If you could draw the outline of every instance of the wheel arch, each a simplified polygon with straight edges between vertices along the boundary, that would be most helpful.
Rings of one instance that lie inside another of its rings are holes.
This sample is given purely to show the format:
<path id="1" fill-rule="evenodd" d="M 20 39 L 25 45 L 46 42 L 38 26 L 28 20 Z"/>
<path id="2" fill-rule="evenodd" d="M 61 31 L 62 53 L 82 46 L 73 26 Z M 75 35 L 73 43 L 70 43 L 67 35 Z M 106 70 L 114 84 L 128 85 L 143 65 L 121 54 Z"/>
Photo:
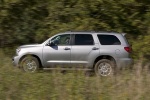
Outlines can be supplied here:
<path id="1" fill-rule="evenodd" d="M 37 55 L 33 54 L 25 54 L 27 55 L 23 55 L 20 59 L 19 62 L 19 66 L 21 62 L 25 57 L 30 56 L 32 56 L 36 58 L 37 58 L 38 62 L 39 60 L 40 68 L 44 67 L 43 66 L 42 63 L 40 59 Z"/>
<path id="2" fill-rule="evenodd" d="M 100 55 L 102 56 L 98 56 L 95 60 L 93 64 L 93 68 L 94 68 L 96 63 L 100 60 L 103 59 L 107 59 L 114 62 L 116 66 L 116 62 L 115 58 L 109 55 Z"/>

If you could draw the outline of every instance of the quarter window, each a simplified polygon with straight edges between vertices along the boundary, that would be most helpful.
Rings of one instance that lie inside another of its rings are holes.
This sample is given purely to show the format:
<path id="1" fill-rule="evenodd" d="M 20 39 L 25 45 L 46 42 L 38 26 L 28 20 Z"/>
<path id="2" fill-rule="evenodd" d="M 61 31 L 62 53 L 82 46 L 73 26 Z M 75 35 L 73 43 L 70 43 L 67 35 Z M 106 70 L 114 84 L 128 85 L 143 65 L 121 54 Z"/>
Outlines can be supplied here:
<path id="1" fill-rule="evenodd" d="M 121 42 L 120 41 L 116 36 L 112 35 L 98 35 L 98 38 L 102 46 L 103 45 L 121 45 Z"/>
<path id="2" fill-rule="evenodd" d="M 75 45 L 93 45 L 94 43 L 94 42 L 93 38 L 91 34 L 76 34 L 75 37 Z"/>

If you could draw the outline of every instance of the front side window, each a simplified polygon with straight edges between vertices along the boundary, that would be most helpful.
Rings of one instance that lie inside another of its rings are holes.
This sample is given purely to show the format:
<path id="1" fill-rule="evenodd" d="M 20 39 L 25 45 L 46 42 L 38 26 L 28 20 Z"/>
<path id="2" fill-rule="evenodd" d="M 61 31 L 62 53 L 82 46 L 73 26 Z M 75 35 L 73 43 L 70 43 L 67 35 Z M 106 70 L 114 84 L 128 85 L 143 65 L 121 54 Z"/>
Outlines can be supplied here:
<path id="1" fill-rule="evenodd" d="M 63 35 L 59 35 L 51 39 L 51 42 L 55 43 L 53 44 L 62 45 L 70 45 L 70 34 L 65 34 Z"/>
<path id="2" fill-rule="evenodd" d="M 116 36 L 112 35 L 98 35 L 98 38 L 102 46 L 103 45 L 121 45 L 121 42 L 120 41 Z"/>
<path id="3" fill-rule="evenodd" d="M 91 34 L 76 34 L 75 37 L 75 45 L 93 45 L 94 43 L 94 42 L 93 38 Z"/>

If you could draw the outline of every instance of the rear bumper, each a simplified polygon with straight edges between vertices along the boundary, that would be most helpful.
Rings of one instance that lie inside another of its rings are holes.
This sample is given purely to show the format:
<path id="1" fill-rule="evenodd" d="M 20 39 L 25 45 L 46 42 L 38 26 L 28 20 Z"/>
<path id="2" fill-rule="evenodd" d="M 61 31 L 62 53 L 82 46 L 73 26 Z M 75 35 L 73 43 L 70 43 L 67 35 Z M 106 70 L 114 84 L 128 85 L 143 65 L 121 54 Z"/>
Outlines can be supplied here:
<path id="1" fill-rule="evenodd" d="M 133 59 L 131 58 L 122 58 L 117 61 L 118 62 L 117 65 L 119 67 L 126 67 L 134 65 L 133 64 Z"/>
<path id="2" fill-rule="evenodd" d="M 12 58 L 12 62 L 13 66 L 19 66 L 19 61 L 20 57 L 19 56 L 15 56 Z"/>

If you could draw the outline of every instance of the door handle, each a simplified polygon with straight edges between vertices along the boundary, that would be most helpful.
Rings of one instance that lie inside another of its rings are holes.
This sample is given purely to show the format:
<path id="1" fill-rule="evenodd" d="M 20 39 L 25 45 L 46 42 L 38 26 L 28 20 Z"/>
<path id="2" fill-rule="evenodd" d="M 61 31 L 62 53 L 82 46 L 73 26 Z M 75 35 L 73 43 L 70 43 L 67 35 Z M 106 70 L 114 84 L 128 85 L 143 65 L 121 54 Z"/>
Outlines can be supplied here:
<path id="1" fill-rule="evenodd" d="M 92 50 L 98 50 L 100 48 L 94 47 L 93 46 Z"/>
<path id="2" fill-rule="evenodd" d="M 70 48 L 66 47 L 65 46 L 64 50 L 70 50 Z"/>

